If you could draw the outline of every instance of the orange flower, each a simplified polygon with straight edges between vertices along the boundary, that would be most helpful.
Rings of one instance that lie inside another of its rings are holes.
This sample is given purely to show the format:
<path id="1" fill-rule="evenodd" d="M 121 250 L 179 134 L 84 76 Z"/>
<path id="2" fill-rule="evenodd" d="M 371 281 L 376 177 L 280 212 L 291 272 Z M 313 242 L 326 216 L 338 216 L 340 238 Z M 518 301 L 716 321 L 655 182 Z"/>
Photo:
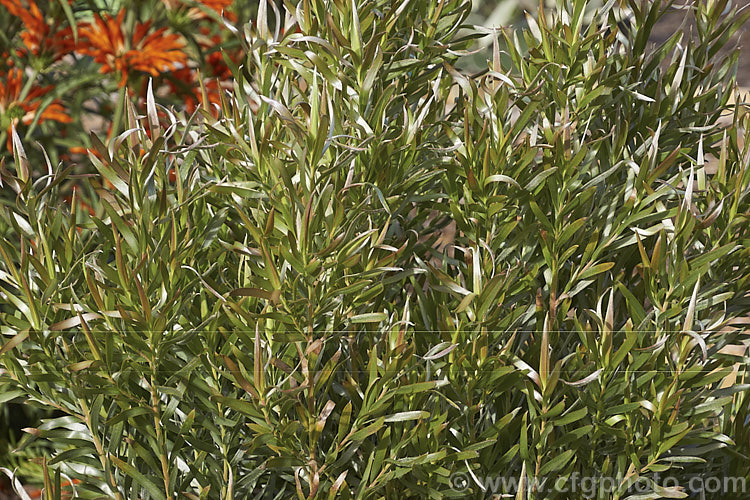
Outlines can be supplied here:
<path id="1" fill-rule="evenodd" d="M 54 28 L 47 24 L 45 17 L 33 0 L 28 0 L 28 8 L 24 7 L 20 0 L 0 0 L 0 4 L 6 7 L 10 14 L 20 18 L 24 25 L 25 29 L 20 35 L 28 51 L 34 55 L 39 56 L 45 53 L 51 53 L 54 61 L 58 60 L 73 49 L 72 32 L 71 28 L 56 29 L 60 27 L 56 23 Z"/>
<path id="2" fill-rule="evenodd" d="M 32 87 L 25 98 L 21 99 L 23 71 L 17 68 L 7 70 L 7 74 L 0 78 L 0 122 L 8 131 L 7 149 L 11 150 L 11 137 L 10 133 L 11 125 L 17 125 L 19 121 L 26 125 L 32 123 L 41 105 L 42 99 L 54 86 L 38 87 Z M 60 104 L 59 100 L 55 100 L 40 112 L 39 121 L 51 120 L 69 124 L 73 119 L 65 113 L 64 107 Z"/>
<path id="3" fill-rule="evenodd" d="M 222 51 L 215 49 L 224 45 L 224 41 L 220 35 L 210 35 L 210 31 L 203 26 L 197 40 L 199 44 L 207 52 L 203 57 L 205 63 L 202 68 L 205 70 L 203 82 L 208 100 L 206 104 L 213 114 L 217 117 L 222 95 L 233 89 L 233 76 L 230 69 L 225 60 Z M 167 82 L 173 92 L 181 96 L 184 100 L 185 108 L 189 113 L 193 113 L 199 105 L 204 104 L 198 71 L 191 68 L 184 68 L 172 73 L 172 77 Z M 236 63 L 242 60 L 243 54 L 241 50 L 234 50 L 228 53 L 229 58 Z"/>
<path id="4" fill-rule="evenodd" d="M 209 9 L 214 11 L 228 20 L 233 22 L 237 20 L 237 17 L 235 13 L 229 12 L 229 8 L 233 5 L 233 0 L 200 0 L 196 2 L 201 4 Z M 193 7 L 188 10 L 187 17 L 194 20 L 210 18 L 199 8 Z M 182 2 L 181 0 L 162 0 L 168 10 L 173 10 L 178 8 Z"/>
<path id="5" fill-rule="evenodd" d="M 187 56 L 182 50 L 185 45 L 177 34 L 166 34 L 166 28 L 161 28 L 150 33 L 151 21 L 137 24 L 131 36 L 127 38 L 122 29 L 125 12 L 123 8 L 114 19 L 105 13 L 104 17 L 96 15 L 93 23 L 85 23 L 79 29 L 79 52 L 93 57 L 95 61 L 101 64 L 100 73 L 118 72 L 121 76 L 119 86 L 125 86 L 130 71 L 141 71 L 156 76 L 165 71 L 177 69 L 178 65 L 187 64 Z"/>
<path id="6" fill-rule="evenodd" d="M 242 50 L 237 48 L 230 51 L 224 49 L 222 52 L 221 48 L 226 46 L 227 42 L 221 35 L 217 34 L 212 35 L 209 29 L 205 27 L 201 27 L 196 40 L 201 48 L 204 52 L 205 67 L 211 69 L 210 75 L 223 81 L 233 77 L 231 71 L 224 58 L 223 52 L 225 52 L 233 63 L 237 64 L 244 59 L 244 54 Z"/>
<path id="7" fill-rule="evenodd" d="M 233 76 L 229 67 L 225 61 L 221 51 L 214 51 L 206 56 L 206 64 L 211 67 L 213 75 L 223 81 L 224 80 L 231 79 Z M 231 58 L 236 62 L 237 58 Z"/>
<path id="8" fill-rule="evenodd" d="M 218 116 L 218 108 L 221 102 L 221 96 L 224 91 L 231 88 L 231 82 L 220 82 L 214 78 L 208 78 L 203 80 L 203 84 L 206 91 L 206 95 L 208 99 L 208 103 L 204 103 L 197 71 L 188 68 L 184 68 L 172 73 L 173 79 L 168 80 L 168 84 L 172 91 L 183 97 L 185 109 L 189 113 L 193 113 L 200 104 L 207 104 L 214 116 Z"/>
<path id="9" fill-rule="evenodd" d="M 70 481 L 63 481 L 60 486 L 65 490 L 62 494 L 62 500 L 69 500 L 72 496 L 72 492 L 70 493 L 67 491 L 70 487 Z M 31 489 L 26 492 L 33 500 L 42 499 L 43 497 L 43 491 L 40 489 Z M 79 484 L 81 480 L 77 479 L 73 479 L 73 484 Z M 81 228 L 78 228 L 79 232 L 81 232 Z"/>
<path id="10" fill-rule="evenodd" d="M 209 8 L 220 14 L 228 10 L 228 8 L 232 6 L 234 0 L 204 0 L 200 2 L 200 3 Z"/>
<path id="11" fill-rule="evenodd" d="M 7 51 L 0 53 L 0 66 L 3 70 L 7 70 L 7 68 L 10 68 L 14 66 L 14 62 L 10 55 Z"/>

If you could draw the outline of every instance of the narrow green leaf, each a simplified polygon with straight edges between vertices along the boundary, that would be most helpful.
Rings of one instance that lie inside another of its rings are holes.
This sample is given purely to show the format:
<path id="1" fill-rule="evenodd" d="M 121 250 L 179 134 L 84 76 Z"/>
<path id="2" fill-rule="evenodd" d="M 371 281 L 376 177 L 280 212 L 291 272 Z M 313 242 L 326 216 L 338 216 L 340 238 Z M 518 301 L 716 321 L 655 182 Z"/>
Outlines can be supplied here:
<path id="1" fill-rule="evenodd" d="M 389 316 L 385 313 L 363 313 L 351 317 L 350 321 L 355 324 L 360 323 L 379 323 L 386 320 Z"/>
<path id="2" fill-rule="evenodd" d="M 116 457 L 111 455 L 109 458 L 120 470 L 135 481 L 144 488 L 153 499 L 161 499 L 166 500 L 164 493 L 160 488 L 158 484 L 145 476 L 132 466 L 131 465 Z"/>

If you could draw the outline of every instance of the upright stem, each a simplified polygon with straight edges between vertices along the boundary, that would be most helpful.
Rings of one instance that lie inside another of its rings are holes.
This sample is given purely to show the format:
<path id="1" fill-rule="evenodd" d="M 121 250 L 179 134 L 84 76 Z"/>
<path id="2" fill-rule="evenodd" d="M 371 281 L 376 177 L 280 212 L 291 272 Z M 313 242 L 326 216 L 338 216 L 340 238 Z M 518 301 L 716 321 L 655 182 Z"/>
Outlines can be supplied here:
<path id="1" fill-rule="evenodd" d="M 117 104 L 115 107 L 115 114 L 112 123 L 108 137 L 108 142 L 112 140 L 114 136 L 115 137 L 119 130 L 119 125 L 122 119 L 123 114 L 125 105 L 125 100 L 127 96 L 127 86 L 122 86 L 119 91 Z"/>
<path id="2" fill-rule="evenodd" d="M 162 471 L 165 495 L 166 498 L 172 498 L 172 494 L 170 492 L 170 478 L 166 447 L 164 435 L 162 429 L 159 413 L 159 400 L 156 388 L 156 379 L 154 375 L 151 376 L 151 387 L 152 405 L 154 413 L 154 426 L 156 434 L 157 442 L 160 448 L 160 460 Z M 152 362 L 152 371 L 155 371 L 156 364 L 154 359 Z"/>
<path id="3" fill-rule="evenodd" d="M 85 399 L 81 399 L 80 402 L 86 425 L 91 433 L 93 442 L 97 451 L 103 470 L 117 500 L 122 500 L 122 497 L 118 489 L 117 485 L 110 469 L 107 464 L 106 454 L 100 439 L 97 435 L 97 431 L 91 426 L 91 414 Z"/>

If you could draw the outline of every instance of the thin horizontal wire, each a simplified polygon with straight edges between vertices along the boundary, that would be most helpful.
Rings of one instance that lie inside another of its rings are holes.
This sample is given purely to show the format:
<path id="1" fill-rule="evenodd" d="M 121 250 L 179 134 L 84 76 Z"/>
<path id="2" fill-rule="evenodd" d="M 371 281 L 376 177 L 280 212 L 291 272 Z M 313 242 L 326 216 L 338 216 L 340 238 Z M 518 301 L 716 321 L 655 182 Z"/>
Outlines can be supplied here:
<path id="1" fill-rule="evenodd" d="M 617 373 L 621 373 L 626 371 L 630 374 L 639 373 L 666 373 L 675 374 L 676 370 L 659 369 L 645 370 L 627 370 L 627 367 L 616 367 Z M 735 373 L 734 367 L 724 367 L 722 368 L 715 368 L 711 370 L 710 374 L 724 372 L 730 374 Z M 341 372 L 350 373 L 369 373 L 367 369 L 359 370 L 350 370 L 342 369 Z M 571 371 L 561 371 L 559 375 L 572 375 L 581 376 L 582 373 Z M 181 370 L 176 370 L 160 368 L 154 371 L 161 372 L 173 373 Z M 506 364 L 504 367 L 496 368 L 489 371 L 502 371 L 502 368 L 511 368 L 515 366 Z M 441 379 L 431 379 L 426 381 L 437 381 L 448 380 L 440 378 Z M 525 372 L 526 370 L 515 367 L 517 372 Z M 465 369 L 474 373 L 475 369 Z M 744 373 L 746 370 L 738 370 L 738 375 L 740 371 Z M 600 379 L 597 376 L 592 382 Z M 685 371 L 681 371 L 680 374 L 686 373 Z M 615 374 L 611 372 L 609 375 Z M 431 361 L 438 361 L 436 360 L 428 360 Z M 151 370 L 146 371 L 151 373 Z"/>
<path id="2" fill-rule="evenodd" d="M 159 330 L 137 329 L 104 329 L 88 328 L 93 332 L 140 332 L 144 333 L 159 332 L 171 333 L 182 332 L 196 333 L 200 332 L 207 333 L 231 332 L 246 333 L 255 333 L 255 329 L 242 330 L 238 329 L 217 330 L 201 329 L 181 329 L 173 330 L 165 329 Z M 750 326 L 740 327 L 725 326 L 721 329 L 705 330 L 690 330 L 689 331 L 709 333 L 724 333 L 729 334 L 750 331 Z M 621 329 L 611 329 L 611 333 L 619 333 L 627 331 L 641 333 L 681 333 L 689 330 L 669 330 L 635 329 L 627 330 Z M 453 333 L 461 331 L 468 332 L 475 331 L 471 329 L 448 329 L 416 330 L 407 328 L 404 332 L 413 333 Z M 484 333 L 541 333 L 542 329 L 514 329 L 512 330 L 483 330 Z M 556 330 L 548 329 L 548 333 L 601 333 L 600 330 L 581 331 L 571 330 Z M 335 330 L 315 330 L 311 333 L 358 333 L 358 331 L 349 329 Z M 271 330 L 259 327 L 258 331 L 276 333 L 307 333 L 300 330 Z M 37 330 L 41 331 L 56 331 L 61 332 L 75 330 L 83 331 L 83 328 L 72 327 L 58 330 Z M 722 330 L 728 327 L 737 329 L 729 331 Z M 392 329 L 381 329 L 379 331 L 387 332 Z"/>

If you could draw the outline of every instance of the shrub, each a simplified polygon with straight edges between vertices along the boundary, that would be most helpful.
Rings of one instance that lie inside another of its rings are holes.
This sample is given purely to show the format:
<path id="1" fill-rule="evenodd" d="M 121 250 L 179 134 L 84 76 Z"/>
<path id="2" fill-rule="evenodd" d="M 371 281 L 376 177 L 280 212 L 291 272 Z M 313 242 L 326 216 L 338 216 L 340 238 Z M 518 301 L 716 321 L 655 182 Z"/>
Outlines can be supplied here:
<path id="1" fill-rule="evenodd" d="M 548 23 L 541 15 L 522 35 L 528 52 L 509 31 L 496 32 L 492 61 L 481 75 L 462 74 L 455 65 L 477 35 L 460 31 L 470 6 L 460 0 L 396 2 L 307 1 L 287 6 L 283 23 L 261 4 L 255 23 L 237 32 L 247 56 L 234 71 L 234 91 L 217 118 L 204 108 L 189 118 L 160 106 L 148 91 L 144 117 L 126 100 L 127 131 L 106 144 L 92 137 L 99 198 L 91 213 L 61 203 L 59 189 L 69 172 L 62 166 L 43 174 L 29 164 L 20 140 L 14 140 L 15 172 L 3 171 L 3 183 L 16 194 L 1 223 L 2 382 L 12 396 L 61 413 L 28 432 L 26 443 L 45 442 L 55 450 L 41 460 L 46 492 L 60 492 L 61 475 L 77 480 L 76 495 L 86 498 L 282 498 L 433 498 L 506 493 L 522 498 L 567 498 L 576 478 L 612 478 L 586 494 L 600 498 L 679 498 L 695 492 L 696 478 L 747 478 L 745 358 L 726 349 L 745 340 L 738 326 L 748 313 L 748 150 L 741 146 L 748 119 L 743 107 L 735 105 L 729 128 L 719 124 L 729 104 L 736 53 L 719 59 L 715 54 L 748 14 L 721 15 L 727 2 L 696 3 L 697 41 L 677 33 L 659 48 L 646 45 L 649 31 L 665 7 L 630 1 L 633 30 L 621 33 L 608 3 L 590 25 L 583 24 L 584 1 L 565 3 Z"/>

